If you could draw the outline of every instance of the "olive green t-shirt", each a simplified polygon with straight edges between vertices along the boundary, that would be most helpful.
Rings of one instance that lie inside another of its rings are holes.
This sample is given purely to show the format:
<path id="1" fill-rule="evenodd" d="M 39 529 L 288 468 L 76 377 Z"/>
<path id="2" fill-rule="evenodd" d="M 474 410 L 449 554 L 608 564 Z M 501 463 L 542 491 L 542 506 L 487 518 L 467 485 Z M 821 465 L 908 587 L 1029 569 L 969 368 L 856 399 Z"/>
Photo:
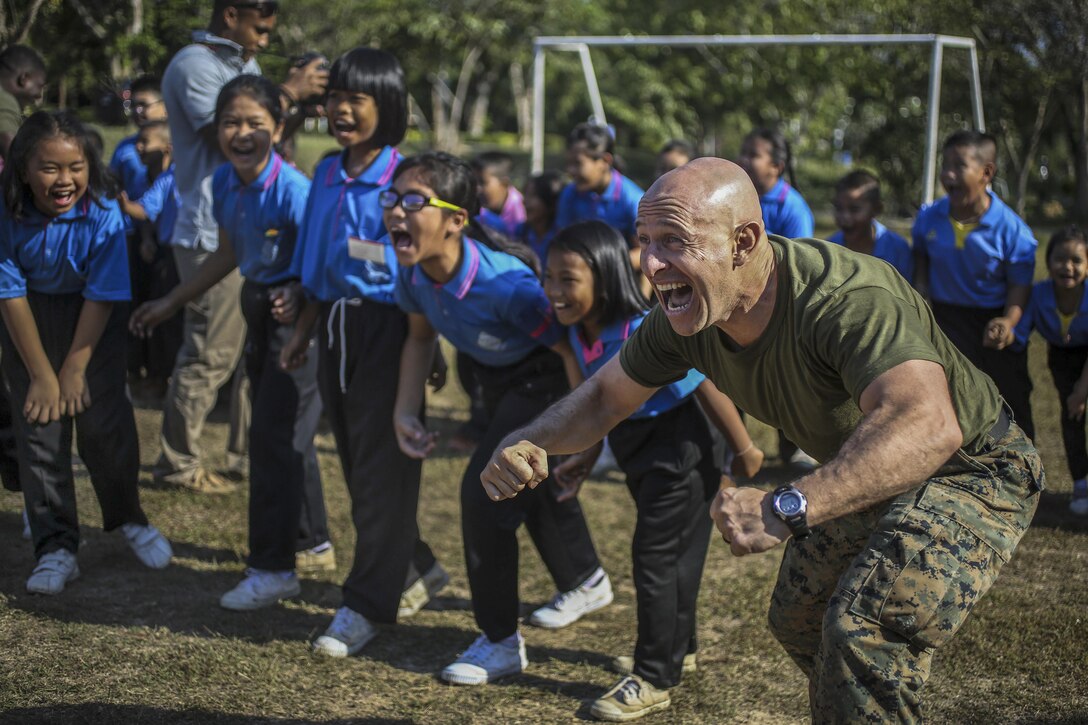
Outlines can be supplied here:
<path id="1" fill-rule="evenodd" d="M 0 88 L 0 133 L 6 133 L 14 136 L 23 120 L 22 109 L 15 97 L 4 89 Z"/>
<path id="2" fill-rule="evenodd" d="M 748 347 L 739 348 L 716 325 L 687 338 L 676 333 L 658 306 L 624 344 L 620 354 L 621 366 L 632 379 L 646 387 L 658 387 L 682 378 L 691 367 L 703 373 L 741 409 L 783 432 L 818 461 L 825 462 L 833 457 L 861 420 L 860 397 L 866 387 L 887 370 L 909 360 L 927 360 L 943 365 L 966 448 L 973 448 L 1000 417 L 1000 397 L 993 382 L 965 359 L 939 329 L 927 304 L 889 263 L 850 251 L 842 246 L 811 239 L 769 237 L 778 263 L 775 307 L 765 332 Z"/>

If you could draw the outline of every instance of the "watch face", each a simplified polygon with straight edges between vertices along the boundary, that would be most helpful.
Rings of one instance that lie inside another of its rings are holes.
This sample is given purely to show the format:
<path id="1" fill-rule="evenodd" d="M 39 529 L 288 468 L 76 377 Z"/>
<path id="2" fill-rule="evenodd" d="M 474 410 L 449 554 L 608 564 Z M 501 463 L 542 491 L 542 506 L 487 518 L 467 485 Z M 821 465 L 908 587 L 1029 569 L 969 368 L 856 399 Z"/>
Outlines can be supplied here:
<path id="1" fill-rule="evenodd" d="M 802 508 L 801 497 L 796 493 L 792 491 L 782 492 L 777 501 L 777 506 L 782 515 L 788 517 L 796 514 L 800 512 Z"/>

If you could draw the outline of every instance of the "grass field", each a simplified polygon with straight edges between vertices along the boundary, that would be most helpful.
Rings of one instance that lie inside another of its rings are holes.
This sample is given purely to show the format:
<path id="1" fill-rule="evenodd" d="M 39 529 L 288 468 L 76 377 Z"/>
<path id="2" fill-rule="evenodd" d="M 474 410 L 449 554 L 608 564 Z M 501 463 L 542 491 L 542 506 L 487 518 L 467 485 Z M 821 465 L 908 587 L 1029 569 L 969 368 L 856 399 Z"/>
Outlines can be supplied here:
<path id="1" fill-rule="evenodd" d="M 142 446 L 142 498 L 150 518 L 174 543 L 176 558 L 171 568 L 156 573 L 140 567 L 117 533 L 106 535 L 85 471 L 76 472 L 83 542 L 79 555 L 83 576 L 57 598 L 26 595 L 24 582 L 34 564 L 30 544 L 21 539 L 21 497 L 0 492 L 0 678 L 0 723 L 240 723 L 244 724 L 402 722 L 434 723 L 563 722 L 588 718 L 588 703 L 617 680 L 606 668 L 611 656 L 631 653 L 634 640 L 634 597 L 628 552 L 635 510 L 617 475 L 589 482 L 581 495 L 598 548 L 616 589 L 616 603 L 570 628 L 554 632 L 525 627 L 530 663 L 526 673 L 480 689 L 453 688 L 438 681 L 437 673 L 475 637 L 461 547 L 457 490 L 466 459 L 441 450 L 425 466 L 419 517 L 422 530 L 453 578 L 438 600 L 404 624 L 386 628 L 359 656 L 336 661 L 311 656 L 308 643 L 322 632 L 339 601 L 338 583 L 347 571 L 353 543 L 348 500 L 330 435 L 318 440 L 331 526 L 341 568 L 334 574 L 306 581 L 298 599 L 258 613 L 236 614 L 218 608 L 218 596 L 236 583 L 244 567 L 246 494 L 214 498 L 154 486 L 148 471 L 157 454 L 158 410 L 144 405 L 136 411 Z M 1035 415 L 1050 486 L 1034 523 L 1015 556 L 960 633 L 935 661 L 926 699 L 930 721 L 941 723 L 1088 722 L 1088 522 L 1066 513 L 1071 484 L 1060 445 L 1056 399 L 1040 344 L 1031 349 Z M 792 723 L 807 719 L 806 682 L 768 632 L 764 619 L 780 550 L 736 560 L 716 536 L 710 549 L 699 606 L 700 668 L 673 694 L 673 707 L 647 723 Z M 552 593 L 550 581 L 527 537 L 523 537 L 521 592 L 527 608 L 544 602 Z M 454 385 L 430 401 L 431 422 L 447 439 L 464 415 L 464 399 Z M 222 464 L 225 426 L 220 415 L 209 424 L 203 440 L 214 461 Z M 756 483 L 768 487 L 795 474 L 772 461 Z M 773 454 L 773 432 L 752 421 L 756 441 Z"/>

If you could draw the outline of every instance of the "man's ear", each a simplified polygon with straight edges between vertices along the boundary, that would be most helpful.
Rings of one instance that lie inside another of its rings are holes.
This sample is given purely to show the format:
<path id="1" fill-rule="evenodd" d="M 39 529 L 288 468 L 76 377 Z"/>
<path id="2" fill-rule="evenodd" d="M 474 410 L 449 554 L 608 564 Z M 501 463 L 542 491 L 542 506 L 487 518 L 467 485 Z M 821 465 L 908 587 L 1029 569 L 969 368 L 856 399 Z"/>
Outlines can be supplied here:
<path id="1" fill-rule="evenodd" d="M 223 9 L 222 16 L 223 23 L 226 28 L 230 30 L 236 29 L 238 23 L 239 13 L 238 8 L 232 5 L 228 5 Z"/>
<path id="2" fill-rule="evenodd" d="M 986 183 L 988 185 L 992 182 L 996 174 L 996 164 L 992 161 L 988 161 L 983 166 L 983 172 Z"/>
<path id="3" fill-rule="evenodd" d="M 754 219 L 740 225 L 736 230 L 733 254 L 733 267 L 737 268 L 745 264 L 763 235 L 763 223 Z"/>

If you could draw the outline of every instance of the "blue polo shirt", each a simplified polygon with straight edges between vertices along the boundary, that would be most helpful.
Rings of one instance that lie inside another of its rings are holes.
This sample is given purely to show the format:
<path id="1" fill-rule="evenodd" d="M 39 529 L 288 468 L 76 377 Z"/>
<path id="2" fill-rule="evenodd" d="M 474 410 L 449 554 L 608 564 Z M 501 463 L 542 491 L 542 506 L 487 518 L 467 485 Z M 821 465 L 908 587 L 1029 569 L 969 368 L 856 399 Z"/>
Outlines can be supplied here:
<path id="1" fill-rule="evenodd" d="M 813 213 L 799 192 L 781 178 L 766 194 L 759 196 L 766 233 L 791 238 L 812 238 L 815 232 Z"/>
<path id="2" fill-rule="evenodd" d="M 966 235 L 962 249 L 957 248 L 949 213 L 949 199 L 945 197 L 921 209 L 912 229 L 913 249 L 929 258 L 929 291 L 932 299 L 941 303 L 980 308 L 1004 308 L 1009 285 L 1030 285 L 1033 280 L 1037 243 L 1029 227 L 1002 201 L 993 192 L 988 192 L 991 200 L 989 209 L 983 214 L 975 228 Z"/>
<path id="3" fill-rule="evenodd" d="M 573 183 L 567 185 L 560 194 L 557 204 L 557 214 L 555 226 L 560 229 L 580 221 L 599 220 L 604 221 L 619 230 L 627 239 L 635 237 L 635 220 L 637 216 L 638 206 L 644 192 L 638 185 L 613 169 L 611 181 L 602 194 L 591 191 L 579 192 Z"/>
<path id="4" fill-rule="evenodd" d="M 137 133 L 121 140 L 115 149 L 108 166 L 130 199 L 135 200 L 139 198 L 148 190 L 150 183 L 147 170 L 140 158 L 136 148 Z M 134 227 L 131 218 L 123 214 L 127 231 Z"/>
<path id="5" fill-rule="evenodd" d="M 606 362 L 618 353 L 624 342 L 634 330 L 640 326 L 649 313 L 641 312 L 627 320 L 615 323 L 604 328 L 599 337 L 592 345 L 587 345 L 583 337 L 580 325 L 573 325 L 567 328 L 568 335 L 582 373 L 587 379 L 603 366 Z M 629 418 L 634 419 L 650 418 L 671 410 L 685 401 L 706 378 L 703 374 L 691 368 L 684 378 L 660 388 Z"/>
<path id="6" fill-rule="evenodd" d="M 397 303 L 405 312 L 424 315 L 433 327 L 457 349 L 483 365 L 494 367 L 507 366 L 521 361 L 538 346 L 553 346 L 562 338 L 562 330 L 553 317 L 551 308 L 538 279 L 526 265 L 511 255 L 493 250 L 467 237 L 462 238 L 462 260 L 457 272 L 449 282 L 437 285 L 418 265 L 399 269 L 395 291 Z"/>
<path id="7" fill-rule="evenodd" d="M 393 290 L 397 266 L 395 254 L 388 239 L 378 199 L 380 192 L 388 188 L 401 157 L 397 150 L 387 146 L 367 169 L 357 178 L 348 177 L 343 167 L 343 153 L 322 161 L 316 169 L 295 254 L 294 266 L 308 295 L 313 299 L 328 302 L 344 298 L 365 298 L 394 305 Z"/>
<path id="8" fill-rule="evenodd" d="M 910 245 L 905 238 L 887 228 L 874 218 L 873 227 L 875 240 L 872 255 L 889 263 L 909 282 L 913 283 L 914 266 L 913 253 Z M 843 232 L 840 230 L 829 236 L 827 241 L 844 246 Z"/>
<path id="9" fill-rule="evenodd" d="M 0 298 L 7 299 L 26 296 L 28 290 L 48 294 L 64 294 L 81 293 L 85 299 L 105 302 L 126 301 L 131 298 L 125 233 L 122 215 L 115 200 L 100 199 L 101 207 L 84 195 L 71 210 L 57 217 L 48 217 L 40 213 L 27 198 L 23 216 L 15 220 L 0 200 Z"/>
<path id="10" fill-rule="evenodd" d="M 298 170 L 285 163 L 277 153 L 272 152 L 270 159 L 256 179 L 247 185 L 243 183 L 230 163 L 222 164 L 213 175 L 213 214 L 220 229 L 231 241 L 241 275 L 248 280 L 269 286 L 299 276 L 293 265 L 298 231 L 302 224 L 311 182 Z"/>
<path id="11" fill-rule="evenodd" d="M 1014 331 L 1016 339 L 1014 346 L 1018 349 L 1024 349 L 1033 328 L 1052 346 L 1065 348 L 1088 347 L 1088 294 L 1083 295 L 1078 309 L 1063 333 L 1062 322 L 1057 305 L 1053 280 L 1047 279 L 1034 284 L 1029 302 L 1020 321 Z"/>
<path id="12" fill-rule="evenodd" d="M 546 268 L 548 248 L 558 229 L 555 225 L 551 227 L 543 234 L 538 234 L 527 221 L 519 224 L 515 234 L 515 238 L 525 243 L 534 251 L 541 263 L 542 270 L 545 266 Z"/>
<path id="13" fill-rule="evenodd" d="M 159 243 L 166 245 L 170 244 L 172 239 L 180 202 L 178 195 L 173 163 L 169 168 L 156 177 L 146 192 L 137 200 L 143 207 L 146 214 L 154 224 Z"/>

